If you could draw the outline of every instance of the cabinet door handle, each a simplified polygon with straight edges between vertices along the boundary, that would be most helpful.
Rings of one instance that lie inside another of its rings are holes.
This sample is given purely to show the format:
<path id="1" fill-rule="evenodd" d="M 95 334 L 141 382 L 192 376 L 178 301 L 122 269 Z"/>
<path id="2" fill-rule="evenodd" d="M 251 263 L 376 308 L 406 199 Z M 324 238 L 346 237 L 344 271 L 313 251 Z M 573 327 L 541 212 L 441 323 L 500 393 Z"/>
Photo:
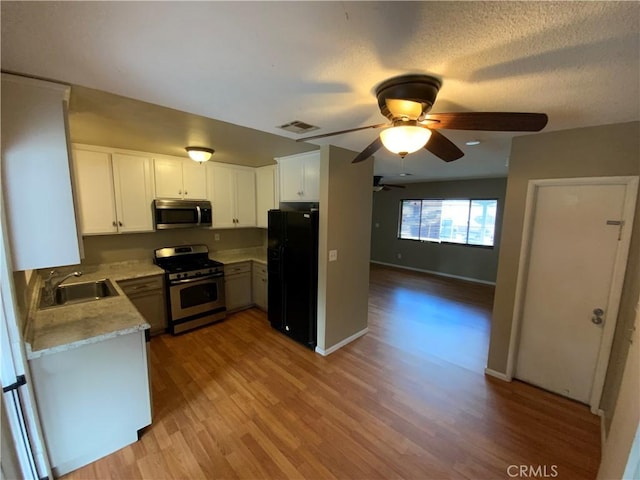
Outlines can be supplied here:
<path id="1" fill-rule="evenodd" d="M 186 195 L 189 193 L 185 190 L 184 194 Z"/>
<path id="2" fill-rule="evenodd" d="M 180 191 L 179 189 L 178 194 L 181 195 L 182 193 L 181 189 Z"/>
<path id="3" fill-rule="evenodd" d="M 117 224 L 115 220 L 112 222 L 112 226 L 114 227 L 117 227 Z"/>
<path id="4" fill-rule="evenodd" d="M 121 228 L 123 225 L 124 224 L 120 221 L 119 220 L 118 224 Z"/>

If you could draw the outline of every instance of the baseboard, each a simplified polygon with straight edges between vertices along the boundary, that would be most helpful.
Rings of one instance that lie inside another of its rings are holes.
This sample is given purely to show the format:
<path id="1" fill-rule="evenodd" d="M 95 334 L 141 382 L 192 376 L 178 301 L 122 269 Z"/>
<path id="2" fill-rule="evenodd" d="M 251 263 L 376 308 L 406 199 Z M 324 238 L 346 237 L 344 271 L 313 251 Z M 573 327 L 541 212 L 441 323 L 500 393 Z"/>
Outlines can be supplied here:
<path id="1" fill-rule="evenodd" d="M 492 282 L 475 278 L 467 277 L 435 271 L 411 267 L 378 261 L 370 260 L 370 264 L 371 263 L 392 267 L 413 271 L 421 272 L 443 277 L 456 279 L 470 282 L 482 284 L 495 286 L 497 282 Z"/>
<path id="2" fill-rule="evenodd" d="M 600 409 L 599 408 L 597 414 L 600 418 L 601 436 L 601 460 L 605 449 L 604 447 L 606 443 L 606 439 L 607 439 L 605 422 L 606 422 L 604 410 Z"/>
<path id="3" fill-rule="evenodd" d="M 512 380 L 513 379 L 504 373 L 493 370 L 494 369 L 485 368 L 484 372 L 485 374 L 501 380 L 507 382 L 511 382 Z"/>
<path id="4" fill-rule="evenodd" d="M 348 337 L 336 344 L 332 346 L 325 350 L 317 346 L 316 345 L 315 351 L 321 355 L 326 356 L 332 353 L 360 337 L 368 333 L 368 327 Z"/>

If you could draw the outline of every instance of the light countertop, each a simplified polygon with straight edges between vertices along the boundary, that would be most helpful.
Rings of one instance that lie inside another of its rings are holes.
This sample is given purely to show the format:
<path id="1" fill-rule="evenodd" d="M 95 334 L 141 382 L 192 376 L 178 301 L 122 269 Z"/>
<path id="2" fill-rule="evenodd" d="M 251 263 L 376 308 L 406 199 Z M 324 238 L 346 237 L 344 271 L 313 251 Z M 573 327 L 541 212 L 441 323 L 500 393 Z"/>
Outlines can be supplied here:
<path id="1" fill-rule="evenodd" d="M 254 261 L 266 265 L 267 261 L 266 248 L 262 247 L 254 247 L 251 248 L 232 250 L 214 251 L 209 253 L 209 257 L 226 265 L 236 263 L 247 261 Z"/>
<path id="2" fill-rule="evenodd" d="M 27 359 L 33 359 L 46 355 L 109 339 L 114 337 L 148 329 L 151 327 L 134 306 L 117 283 L 118 281 L 154 275 L 161 275 L 165 272 L 159 267 L 150 262 L 133 261 L 94 265 L 80 265 L 56 269 L 60 276 L 76 270 L 84 272 L 81 277 L 68 279 L 64 284 L 110 279 L 119 295 L 94 301 L 42 309 L 38 309 L 43 279 L 38 275 L 27 319 L 27 327 L 25 333 Z M 266 248 L 260 247 L 209 252 L 210 258 L 228 265 L 246 261 L 254 261 L 266 265 Z"/>
<path id="3" fill-rule="evenodd" d="M 116 282 L 120 280 L 163 274 L 163 270 L 149 262 L 119 262 L 105 265 L 65 267 L 58 269 L 60 275 L 76 270 L 84 272 L 81 277 L 69 279 L 64 284 L 99 280 L 106 278 L 110 279 L 119 295 L 105 298 L 100 300 L 42 309 L 38 309 L 41 288 L 43 284 L 42 278 L 38 277 L 27 319 L 27 329 L 25 333 L 27 359 L 33 359 L 46 355 L 109 339 L 114 337 L 148 329 L 150 326 L 127 297 Z"/>

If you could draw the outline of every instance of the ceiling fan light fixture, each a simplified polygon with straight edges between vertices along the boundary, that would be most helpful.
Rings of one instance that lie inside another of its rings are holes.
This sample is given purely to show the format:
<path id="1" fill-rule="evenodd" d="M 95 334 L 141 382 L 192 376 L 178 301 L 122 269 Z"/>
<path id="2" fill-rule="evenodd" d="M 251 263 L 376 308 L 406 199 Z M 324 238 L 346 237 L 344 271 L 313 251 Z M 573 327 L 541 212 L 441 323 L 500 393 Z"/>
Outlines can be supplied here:
<path id="1" fill-rule="evenodd" d="M 424 147 L 430 138 L 431 134 L 430 130 L 426 128 L 413 125 L 407 126 L 394 126 L 383 130 L 380 134 L 380 138 L 384 146 L 390 151 L 403 157 L 408 154 L 416 151 Z"/>
<path id="2" fill-rule="evenodd" d="M 208 161 L 211 157 L 214 152 L 214 150 L 210 148 L 202 147 L 186 147 L 185 149 L 191 159 L 197 162 L 202 163 Z"/>

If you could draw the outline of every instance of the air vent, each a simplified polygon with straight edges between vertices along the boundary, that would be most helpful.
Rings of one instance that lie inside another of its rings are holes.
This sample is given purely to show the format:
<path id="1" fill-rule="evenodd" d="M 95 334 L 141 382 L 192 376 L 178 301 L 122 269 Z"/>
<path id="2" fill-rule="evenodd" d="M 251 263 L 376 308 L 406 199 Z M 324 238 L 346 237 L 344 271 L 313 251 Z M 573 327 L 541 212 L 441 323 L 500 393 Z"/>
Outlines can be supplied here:
<path id="1" fill-rule="evenodd" d="M 294 120 L 294 121 L 287 123 L 277 127 L 286 131 L 298 134 L 304 133 L 319 129 L 319 127 L 311 125 L 307 123 L 298 120 Z"/>

